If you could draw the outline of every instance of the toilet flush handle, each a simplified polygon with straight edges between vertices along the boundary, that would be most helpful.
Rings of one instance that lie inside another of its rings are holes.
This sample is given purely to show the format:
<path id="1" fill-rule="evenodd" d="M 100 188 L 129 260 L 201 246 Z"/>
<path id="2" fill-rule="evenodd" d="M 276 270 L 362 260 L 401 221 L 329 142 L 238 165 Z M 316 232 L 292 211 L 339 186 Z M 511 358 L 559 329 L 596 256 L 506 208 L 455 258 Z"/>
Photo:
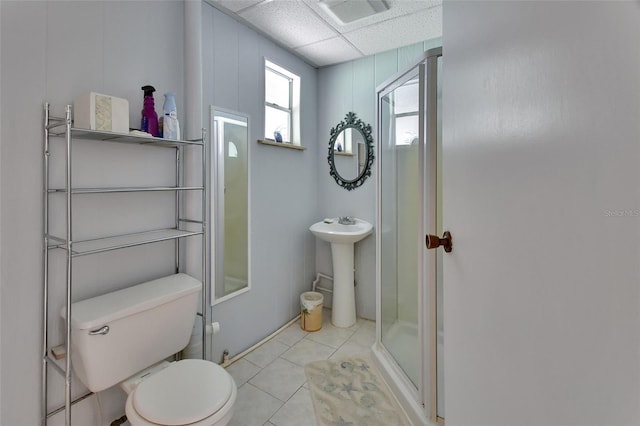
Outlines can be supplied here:
<path id="1" fill-rule="evenodd" d="M 107 325 L 95 330 L 89 331 L 89 335 L 93 336 L 96 335 L 105 335 L 109 333 L 110 329 L 108 325 Z"/>
<path id="2" fill-rule="evenodd" d="M 448 253 L 452 251 L 452 239 L 450 231 L 445 231 L 442 239 L 435 235 L 427 234 L 425 238 L 426 245 L 428 249 L 434 249 L 443 245 L 444 251 Z"/>

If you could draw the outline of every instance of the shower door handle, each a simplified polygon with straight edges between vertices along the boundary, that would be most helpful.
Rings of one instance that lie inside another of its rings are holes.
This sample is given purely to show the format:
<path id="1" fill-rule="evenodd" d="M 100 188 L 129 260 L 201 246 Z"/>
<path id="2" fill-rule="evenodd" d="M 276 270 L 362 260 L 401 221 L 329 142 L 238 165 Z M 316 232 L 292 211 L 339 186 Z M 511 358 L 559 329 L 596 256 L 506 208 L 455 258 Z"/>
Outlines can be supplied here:
<path id="1" fill-rule="evenodd" d="M 445 252 L 450 253 L 452 250 L 452 237 L 450 231 L 444 231 L 443 238 L 439 238 L 437 235 L 427 234 L 425 238 L 425 242 L 428 249 L 434 249 L 440 246 L 442 246 Z"/>

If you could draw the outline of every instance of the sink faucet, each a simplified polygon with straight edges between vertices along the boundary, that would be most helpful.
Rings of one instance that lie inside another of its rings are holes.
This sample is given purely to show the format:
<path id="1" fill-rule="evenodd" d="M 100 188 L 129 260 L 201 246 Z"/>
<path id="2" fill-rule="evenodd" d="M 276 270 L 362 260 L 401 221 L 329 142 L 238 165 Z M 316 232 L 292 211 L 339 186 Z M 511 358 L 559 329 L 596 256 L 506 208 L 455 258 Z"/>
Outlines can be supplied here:
<path id="1" fill-rule="evenodd" d="M 356 223 L 355 218 L 351 216 L 340 216 L 338 219 L 338 223 L 344 225 L 355 225 Z"/>

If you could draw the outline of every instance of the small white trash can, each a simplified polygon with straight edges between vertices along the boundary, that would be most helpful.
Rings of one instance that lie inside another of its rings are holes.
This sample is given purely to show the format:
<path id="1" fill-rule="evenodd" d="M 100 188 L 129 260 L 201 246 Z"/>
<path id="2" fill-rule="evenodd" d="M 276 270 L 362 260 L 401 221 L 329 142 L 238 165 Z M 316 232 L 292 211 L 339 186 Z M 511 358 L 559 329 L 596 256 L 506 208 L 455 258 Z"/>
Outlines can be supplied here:
<path id="1" fill-rule="evenodd" d="M 317 292 L 306 292 L 301 294 L 300 298 L 301 306 L 301 328 L 306 331 L 316 331 L 321 329 L 322 325 L 323 295 Z"/>

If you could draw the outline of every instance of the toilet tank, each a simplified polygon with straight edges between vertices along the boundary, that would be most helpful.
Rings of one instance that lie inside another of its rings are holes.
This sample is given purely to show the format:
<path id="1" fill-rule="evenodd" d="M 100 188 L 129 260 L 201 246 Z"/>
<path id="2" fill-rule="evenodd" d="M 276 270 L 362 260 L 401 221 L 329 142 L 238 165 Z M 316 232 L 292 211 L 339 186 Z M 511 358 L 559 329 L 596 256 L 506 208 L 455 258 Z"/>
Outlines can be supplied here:
<path id="1" fill-rule="evenodd" d="M 71 324 L 71 357 L 73 369 L 78 377 L 91 391 L 96 392 L 109 388 L 141 370 L 180 351 L 188 344 L 197 312 L 198 302 L 202 283 L 188 275 L 181 273 L 151 281 L 82 301 L 72 303 Z M 67 316 L 63 307 L 62 317 Z"/>

